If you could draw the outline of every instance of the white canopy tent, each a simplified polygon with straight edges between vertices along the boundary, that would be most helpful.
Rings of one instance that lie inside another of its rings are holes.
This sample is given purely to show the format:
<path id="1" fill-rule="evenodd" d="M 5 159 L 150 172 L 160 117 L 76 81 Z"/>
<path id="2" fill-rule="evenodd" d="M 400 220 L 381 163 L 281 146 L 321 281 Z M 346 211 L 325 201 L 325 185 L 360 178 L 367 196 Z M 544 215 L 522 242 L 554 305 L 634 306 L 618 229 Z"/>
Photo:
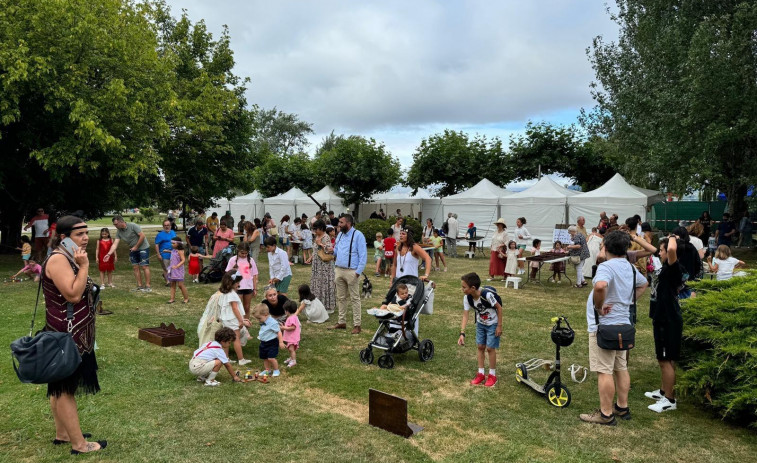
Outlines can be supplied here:
<path id="1" fill-rule="evenodd" d="M 263 196 L 256 190 L 251 193 L 245 195 L 219 200 L 218 206 L 210 209 L 206 212 L 208 217 L 215 211 L 220 217 L 225 215 L 226 211 L 230 211 L 233 218 L 238 221 L 241 215 L 245 215 L 246 220 L 252 220 L 256 217 L 260 218 L 264 215 L 263 206 Z"/>
<path id="2" fill-rule="evenodd" d="M 645 221 L 647 217 L 647 213 L 653 204 L 664 201 L 664 195 L 658 191 L 640 188 L 629 184 L 620 174 L 616 174 L 602 186 L 594 190 L 578 195 L 568 197 L 569 222 L 574 224 L 578 216 L 585 216 L 587 223 L 587 228 L 597 223 L 600 212 L 605 211 L 608 216 L 614 213 L 618 215 L 620 224 L 627 218 L 637 214 Z"/>
<path id="3" fill-rule="evenodd" d="M 303 212 L 310 211 L 315 209 L 315 205 L 309 197 L 303 192 L 295 187 L 280 195 L 263 199 L 265 212 L 270 213 L 275 222 L 278 224 L 284 215 L 289 215 L 291 219 L 298 216 L 298 203 Z M 313 207 L 303 207 L 309 203 Z"/>
<path id="4" fill-rule="evenodd" d="M 537 183 L 525 190 L 510 195 L 503 199 L 502 216 L 507 223 L 509 235 L 513 236 L 516 226 L 516 218 L 523 217 L 527 219 L 526 228 L 533 238 L 538 238 L 543 241 L 542 247 L 546 249 L 551 248 L 553 233 L 556 224 L 567 223 L 568 198 L 582 194 L 565 188 L 544 175 Z"/>
<path id="5" fill-rule="evenodd" d="M 504 198 L 509 197 L 512 193 L 496 185 L 487 179 L 483 179 L 477 184 L 469 189 L 457 194 L 442 198 L 442 220 L 438 223 L 434 221 L 438 228 L 441 228 L 443 222 L 447 217 L 448 213 L 458 213 L 459 229 L 459 237 L 465 233 L 468 223 L 473 222 L 477 229 L 477 236 L 484 238 L 484 245 L 488 246 L 492 236 L 494 227 L 493 223 L 501 216 L 501 207 L 504 203 Z"/>
<path id="6" fill-rule="evenodd" d="M 327 210 L 334 210 L 337 216 L 344 211 L 345 207 L 342 198 L 328 185 L 312 195 L 320 204 L 325 204 Z M 296 202 L 299 214 L 306 213 L 310 218 L 314 215 L 318 208 L 311 198 L 305 195 L 305 199 L 297 199 Z"/>
<path id="7" fill-rule="evenodd" d="M 421 216 L 421 220 L 425 223 L 425 219 L 431 218 L 436 225 L 437 220 L 441 221 L 442 214 L 441 207 L 441 200 L 432 196 L 426 189 L 419 189 L 415 195 L 411 195 L 407 192 L 392 191 L 372 196 L 369 202 L 361 204 L 359 214 L 359 220 L 367 220 L 373 212 L 378 212 L 381 208 L 389 216 L 394 216 L 399 208 L 404 216 L 409 215 L 417 219 Z"/>

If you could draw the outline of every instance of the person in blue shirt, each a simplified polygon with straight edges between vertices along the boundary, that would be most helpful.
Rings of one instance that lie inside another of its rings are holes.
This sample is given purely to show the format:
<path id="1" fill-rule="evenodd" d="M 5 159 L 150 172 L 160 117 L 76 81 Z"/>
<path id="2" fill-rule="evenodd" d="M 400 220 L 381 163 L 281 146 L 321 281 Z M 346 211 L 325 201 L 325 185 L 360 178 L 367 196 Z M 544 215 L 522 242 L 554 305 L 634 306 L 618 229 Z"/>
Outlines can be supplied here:
<path id="1" fill-rule="evenodd" d="M 156 235 L 155 242 L 155 249 L 157 254 L 161 260 L 161 265 L 163 273 L 163 277 L 166 282 L 167 287 L 169 284 L 167 278 L 167 270 L 170 266 L 170 263 L 172 248 L 171 240 L 177 236 L 171 227 L 171 222 L 167 218 L 163 223 L 163 229 Z"/>
<path id="2" fill-rule="evenodd" d="M 329 329 L 346 329 L 346 314 L 348 303 L 352 302 L 353 320 L 353 327 L 352 334 L 359 334 L 361 330 L 361 308 L 360 285 L 360 277 L 367 263 L 367 247 L 366 240 L 361 231 L 354 229 L 354 220 L 351 215 L 343 214 L 339 219 L 339 228 L 340 232 L 336 238 L 334 251 L 335 259 L 335 281 L 338 312 L 338 323 Z"/>

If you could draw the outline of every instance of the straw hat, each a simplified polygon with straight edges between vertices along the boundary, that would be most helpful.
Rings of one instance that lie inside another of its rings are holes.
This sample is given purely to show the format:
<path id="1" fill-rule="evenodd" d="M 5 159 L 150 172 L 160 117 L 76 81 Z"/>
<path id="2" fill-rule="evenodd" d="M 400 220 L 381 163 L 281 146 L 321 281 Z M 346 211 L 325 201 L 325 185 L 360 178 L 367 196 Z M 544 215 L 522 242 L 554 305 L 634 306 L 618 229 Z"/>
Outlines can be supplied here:
<path id="1" fill-rule="evenodd" d="M 500 217 L 495 223 L 494 221 L 495 226 L 497 224 L 501 224 L 506 227 L 505 219 Z"/>

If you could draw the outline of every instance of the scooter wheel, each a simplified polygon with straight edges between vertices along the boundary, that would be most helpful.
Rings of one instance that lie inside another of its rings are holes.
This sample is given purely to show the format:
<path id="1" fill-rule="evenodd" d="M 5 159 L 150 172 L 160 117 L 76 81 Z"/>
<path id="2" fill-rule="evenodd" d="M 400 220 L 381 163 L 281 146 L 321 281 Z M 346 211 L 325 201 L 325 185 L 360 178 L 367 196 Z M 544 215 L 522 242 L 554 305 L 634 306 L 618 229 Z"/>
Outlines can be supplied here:
<path id="1" fill-rule="evenodd" d="M 393 359 L 390 355 L 387 354 L 380 356 L 377 363 L 380 368 L 385 369 L 392 369 L 394 366 L 394 361 Z"/>
<path id="2" fill-rule="evenodd" d="M 568 389 L 563 385 L 551 384 L 546 387 L 545 393 L 546 397 L 550 404 L 556 407 L 561 408 L 566 407 L 570 404 L 571 400 L 571 395 Z"/>
<path id="3" fill-rule="evenodd" d="M 528 371 L 526 366 L 522 363 L 518 363 L 516 366 L 516 381 L 521 383 L 523 379 L 528 379 Z"/>
<path id="4" fill-rule="evenodd" d="M 374 355 L 371 348 L 366 348 L 360 351 L 360 357 L 361 363 L 366 364 L 372 364 L 374 360 Z"/>

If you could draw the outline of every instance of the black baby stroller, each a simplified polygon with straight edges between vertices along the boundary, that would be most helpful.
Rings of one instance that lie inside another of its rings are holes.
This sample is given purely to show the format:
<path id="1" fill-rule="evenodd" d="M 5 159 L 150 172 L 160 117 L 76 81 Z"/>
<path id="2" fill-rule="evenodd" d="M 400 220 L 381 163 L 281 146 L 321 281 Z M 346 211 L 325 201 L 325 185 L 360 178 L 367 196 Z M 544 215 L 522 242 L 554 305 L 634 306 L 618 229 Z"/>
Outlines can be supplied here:
<path id="1" fill-rule="evenodd" d="M 430 339 L 419 340 L 417 333 L 418 316 L 422 313 L 430 315 L 433 311 L 433 282 L 425 286 L 420 278 L 413 276 L 404 276 L 395 280 L 388 292 L 383 304 L 390 304 L 395 302 L 396 288 L 398 284 L 403 283 L 408 286 L 410 300 L 405 310 L 398 312 L 382 311 L 378 309 L 369 309 L 369 314 L 374 314 L 379 321 L 379 327 L 366 348 L 360 351 L 360 361 L 365 364 L 371 364 L 374 359 L 373 348 L 379 349 L 387 352 L 378 358 L 378 366 L 382 368 L 391 369 L 394 365 L 392 354 L 404 353 L 410 350 L 417 350 L 421 362 L 432 360 L 434 353 L 434 345 Z"/>
<path id="2" fill-rule="evenodd" d="M 227 265 L 229 261 L 236 253 L 236 247 L 233 243 L 228 246 L 219 252 L 217 256 L 211 258 L 209 264 L 204 266 L 199 274 L 198 279 L 201 283 L 212 283 L 221 281 Z"/>

